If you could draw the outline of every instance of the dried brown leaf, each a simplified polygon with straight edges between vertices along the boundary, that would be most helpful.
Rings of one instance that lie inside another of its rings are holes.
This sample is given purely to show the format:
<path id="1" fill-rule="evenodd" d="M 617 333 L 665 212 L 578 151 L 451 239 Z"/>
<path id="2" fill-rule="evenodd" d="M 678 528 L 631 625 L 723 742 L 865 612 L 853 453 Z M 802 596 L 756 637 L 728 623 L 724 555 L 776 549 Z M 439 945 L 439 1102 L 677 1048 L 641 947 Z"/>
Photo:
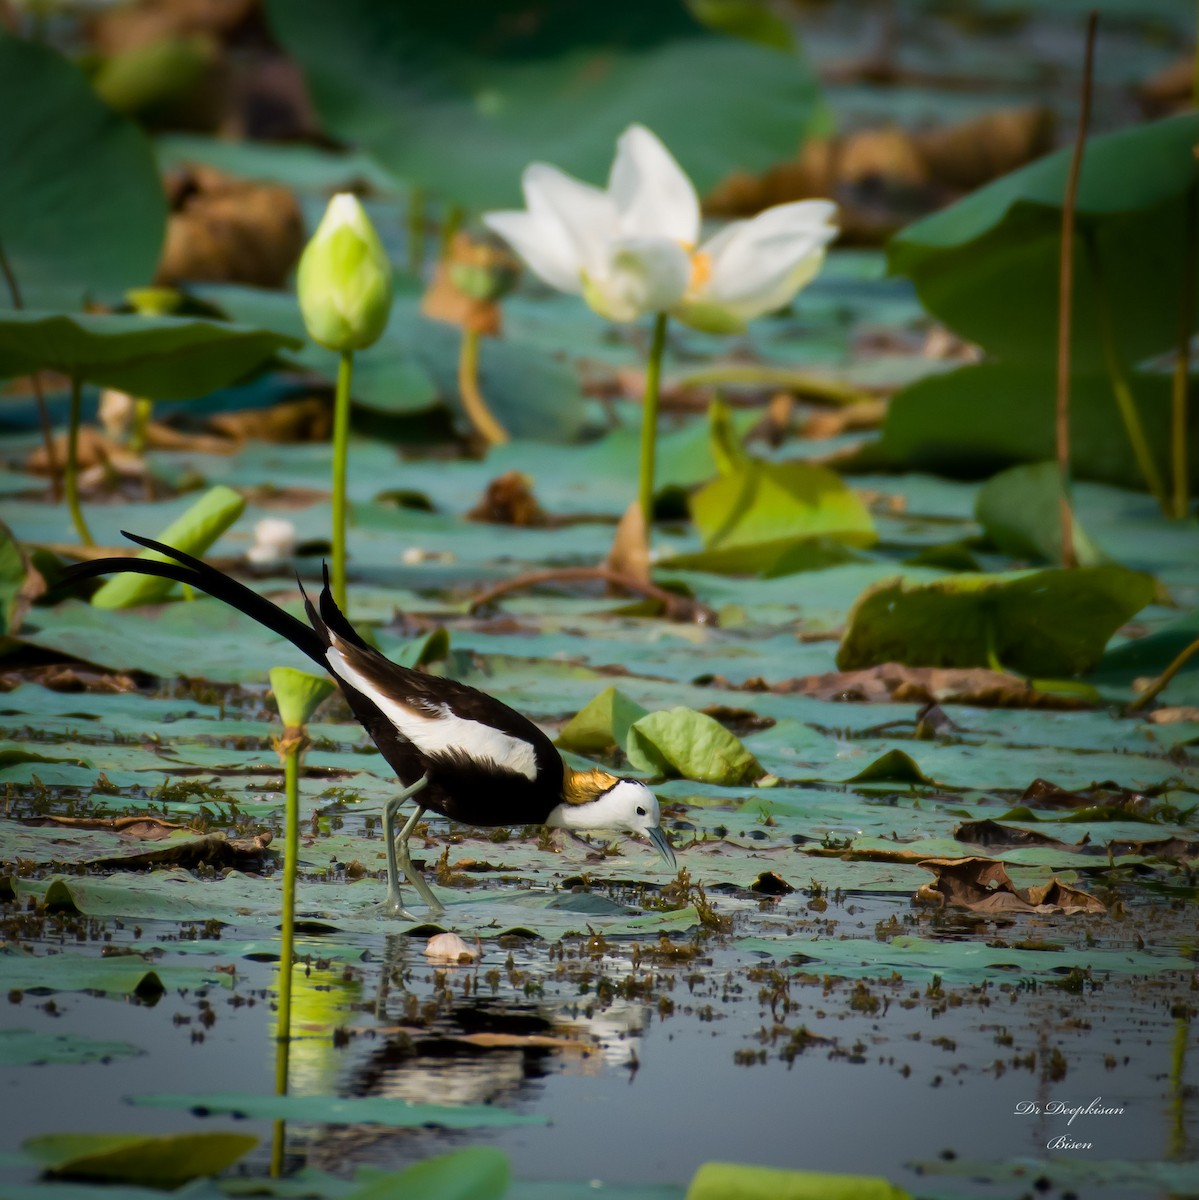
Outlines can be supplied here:
<path id="1" fill-rule="evenodd" d="M 610 549 L 604 564 L 607 569 L 643 583 L 649 583 L 651 578 L 651 565 L 647 526 L 638 501 L 634 501 L 626 510 L 619 523 Z"/>
<path id="2" fill-rule="evenodd" d="M 1043 778 L 1038 778 L 1029 785 L 1021 798 L 1021 804 L 1030 808 L 1055 809 L 1071 809 L 1100 807 L 1121 809 L 1141 814 L 1151 806 L 1147 796 L 1123 787 L 1111 781 L 1095 784 L 1090 788 L 1075 791 L 1063 788 Z"/>
<path id="3" fill-rule="evenodd" d="M 1046 883 L 1022 890 L 1015 887 L 1001 862 L 981 857 L 958 859 L 926 859 L 919 864 L 934 873 L 937 879 L 918 890 L 916 898 L 920 902 L 967 909 L 977 913 L 1023 912 L 1044 914 L 1057 913 L 1068 915 L 1083 912 L 1107 912 L 1106 907 L 1097 898 L 1054 877 Z"/>
<path id="4" fill-rule="evenodd" d="M 169 822 L 157 817 L 137 815 L 110 818 L 90 817 L 77 817 L 47 815 L 24 819 L 23 823 L 38 827 L 53 826 L 89 830 L 106 830 L 131 841 L 160 841 L 169 838 L 178 830 L 187 828 L 185 824 Z"/>
<path id="5" fill-rule="evenodd" d="M 90 860 L 88 865 L 94 867 L 116 867 L 124 869 L 169 864 L 192 868 L 202 864 L 214 867 L 244 867 L 248 864 L 256 864 L 273 839 L 270 830 L 247 839 L 232 839 L 220 831 L 198 837 L 165 844 L 158 848 L 130 855 L 113 855 Z"/>
<path id="6" fill-rule="evenodd" d="M 300 399 L 276 403 L 267 408 L 215 414 L 208 419 L 208 426 L 223 437 L 242 442 L 253 440 L 279 444 L 303 442 L 326 442 L 330 436 L 332 416 L 329 404 L 315 396 Z"/>
<path id="7" fill-rule="evenodd" d="M 491 481 L 477 505 L 467 514 L 468 519 L 479 522 L 526 527 L 544 527 L 551 522 L 533 494 L 531 478 L 519 471 L 511 470 Z"/>
<path id="8" fill-rule="evenodd" d="M 954 831 L 954 836 L 958 841 L 992 849 L 1011 849 L 1023 847 L 1043 847 L 1071 853 L 1086 852 L 1099 849 L 1090 845 L 1090 834 L 1086 834 L 1080 842 L 1071 844 L 1035 831 L 1007 825 L 991 820 L 963 821 Z"/>
<path id="9" fill-rule="evenodd" d="M 297 200 L 286 187 L 242 181 L 205 166 L 193 166 L 173 173 L 167 184 L 171 207 L 165 246 L 156 277 L 157 284 L 171 284 L 184 280 L 237 282 L 264 287 L 283 287 L 304 246 L 304 226 Z"/>
<path id="10" fill-rule="evenodd" d="M 866 669 L 800 677 L 772 685 L 770 691 L 808 695 L 823 699 L 869 702 L 959 703 L 982 707 L 995 707 L 1073 709 L 1088 707 L 1085 700 L 1077 696 L 1039 692 L 1018 676 L 981 668 L 912 667 L 902 664 L 888 663 Z"/>

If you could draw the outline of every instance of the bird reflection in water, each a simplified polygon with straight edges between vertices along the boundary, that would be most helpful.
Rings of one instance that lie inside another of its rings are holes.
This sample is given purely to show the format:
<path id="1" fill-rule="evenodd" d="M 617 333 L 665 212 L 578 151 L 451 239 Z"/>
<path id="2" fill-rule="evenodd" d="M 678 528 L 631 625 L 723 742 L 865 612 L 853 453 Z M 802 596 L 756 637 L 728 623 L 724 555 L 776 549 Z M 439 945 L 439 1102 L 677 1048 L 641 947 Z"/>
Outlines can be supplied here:
<path id="1" fill-rule="evenodd" d="M 552 1074 L 598 1074 L 609 1068 L 636 1070 L 638 1044 L 650 1022 L 650 1006 L 616 999 L 602 1008 L 597 1004 L 537 1002 L 478 995 L 477 988 L 487 989 L 478 964 L 433 967 L 433 994 L 392 990 L 377 1013 L 377 1023 L 352 1027 L 354 1064 L 342 1077 L 337 1093 L 349 1097 L 383 1097 L 430 1105 L 490 1105 L 512 1111 L 531 1111 L 541 1089 L 539 1081 Z M 333 1170 L 346 1158 L 352 1143 L 354 1159 L 388 1163 L 420 1155 L 428 1131 L 363 1125 L 322 1128 L 306 1148 L 309 1166 Z"/>

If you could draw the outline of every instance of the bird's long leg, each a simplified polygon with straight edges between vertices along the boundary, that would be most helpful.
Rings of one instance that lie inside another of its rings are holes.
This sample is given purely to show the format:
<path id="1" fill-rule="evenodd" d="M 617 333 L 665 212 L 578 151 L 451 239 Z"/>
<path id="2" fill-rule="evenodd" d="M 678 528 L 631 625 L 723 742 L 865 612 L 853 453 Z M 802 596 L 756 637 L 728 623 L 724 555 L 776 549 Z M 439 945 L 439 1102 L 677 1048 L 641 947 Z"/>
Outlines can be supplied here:
<path id="1" fill-rule="evenodd" d="M 386 847 L 388 882 L 388 895 L 383 907 L 392 914 L 402 919 L 413 920 L 417 919 L 403 906 L 399 885 L 399 862 L 403 862 L 405 875 L 416 887 L 418 892 L 439 912 L 443 910 L 421 878 L 414 875 L 407 849 L 407 840 L 424 810 L 422 806 L 418 806 L 398 835 L 403 847 L 401 855 L 397 855 L 396 819 L 399 808 L 406 800 L 420 792 L 428 783 L 428 776 L 424 775 L 417 781 L 386 802 L 384 806 L 384 834 Z"/>
<path id="2" fill-rule="evenodd" d="M 445 907 L 437 898 L 422 875 L 412 864 L 408 848 L 408 840 L 413 830 L 425 811 L 424 807 L 419 805 L 405 824 L 395 843 L 399 864 L 408 880 L 426 903 L 432 916 L 439 916 L 445 912 Z"/>

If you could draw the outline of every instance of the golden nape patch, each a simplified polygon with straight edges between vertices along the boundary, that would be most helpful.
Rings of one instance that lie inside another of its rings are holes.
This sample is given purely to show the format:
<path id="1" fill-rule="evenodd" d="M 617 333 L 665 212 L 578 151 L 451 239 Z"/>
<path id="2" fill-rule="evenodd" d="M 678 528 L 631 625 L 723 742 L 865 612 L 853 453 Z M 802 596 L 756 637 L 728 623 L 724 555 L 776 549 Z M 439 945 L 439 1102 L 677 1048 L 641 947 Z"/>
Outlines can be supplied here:
<path id="1" fill-rule="evenodd" d="M 618 777 L 599 769 L 576 771 L 565 765 L 563 792 L 563 798 L 566 804 L 581 805 L 592 801 L 619 782 Z"/>

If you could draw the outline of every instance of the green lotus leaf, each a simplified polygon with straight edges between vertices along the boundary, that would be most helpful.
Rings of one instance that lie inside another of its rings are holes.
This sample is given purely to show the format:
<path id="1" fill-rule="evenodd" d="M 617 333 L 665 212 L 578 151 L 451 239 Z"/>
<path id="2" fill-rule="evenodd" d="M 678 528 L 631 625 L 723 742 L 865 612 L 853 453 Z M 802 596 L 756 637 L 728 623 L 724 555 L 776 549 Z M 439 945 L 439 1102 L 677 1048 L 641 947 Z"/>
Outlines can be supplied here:
<path id="1" fill-rule="evenodd" d="M 96 95 L 80 70 L 48 47 L 0 31 L 0 103 L 6 115 L 0 126 L 0 160 L 4 165 L 4 186 L 0 194 L 0 242 L 26 308 L 77 309 L 89 298 L 121 295 L 128 288 L 143 285 L 153 277 L 165 231 L 167 206 L 149 143 L 133 122 L 112 112 Z M 0 286 L 0 311 L 15 306 L 7 286 Z"/>
<path id="2" fill-rule="evenodd" d="M 268 330 L 197 318 L 113 313 L 66 314 L 27 310 L 0 313 L 0 378 L 47 369 L 100 386 L 116 388 L 137 395 L 164 401 L 197 398 L 242 379 L 297 343 L 291 338 Z"/>
<path id="3" fill-rule="evenodd" d="M 673 709 L 651 713 L 635 722 L 628 730 L 625 749 L 630 762 L 636 769 L 672 777 L 680 777 L 697 781 L 734 786 L 753 783 L 764 774 L 762 766 L 741 741 L 710 716 L 682 706 Z"/>
<path id="4" fill-rule="evenodd" d="M 612 686 L 603 691 L 576 713 L 558 735 L 557 744 L 563 748 L 582 755 L 602 754 L 613 747 L 624 747 L 631 726 L 647 715 L 647 710 Z"/>
<path id="5" fill-rule="evenodd" d="M 910 665 L 970 667 L 995 665 L 1040 678 L 1084 674 L 1098 663 L 1113 632 L 1153 600 L 1155 587 L 1151 577 L 1112 564 L 1065 570 L 1048 570 L 991 575 L 961 574 L 910 587 L 901 580 L 885 580 L 868 589 L 854 605 L 836 660 L 841 670 L 854 670 L 894 661 Z"/>
<path id="6" fill-rule="evenodd" d="M 22 1144 L 26 1152 L 45 1165 L 49 1173 L 60 1178 L 101 1181 L 161 1188 L 174 1188 L 194 1179 L 218 1174 L 239 1160 L 257 1144 L 259 1139 L 252 1135 L 214 1132 L 208 1133 L 147 1136 L 136 1134 L 51 1134 L 28 1139 Z"/>

